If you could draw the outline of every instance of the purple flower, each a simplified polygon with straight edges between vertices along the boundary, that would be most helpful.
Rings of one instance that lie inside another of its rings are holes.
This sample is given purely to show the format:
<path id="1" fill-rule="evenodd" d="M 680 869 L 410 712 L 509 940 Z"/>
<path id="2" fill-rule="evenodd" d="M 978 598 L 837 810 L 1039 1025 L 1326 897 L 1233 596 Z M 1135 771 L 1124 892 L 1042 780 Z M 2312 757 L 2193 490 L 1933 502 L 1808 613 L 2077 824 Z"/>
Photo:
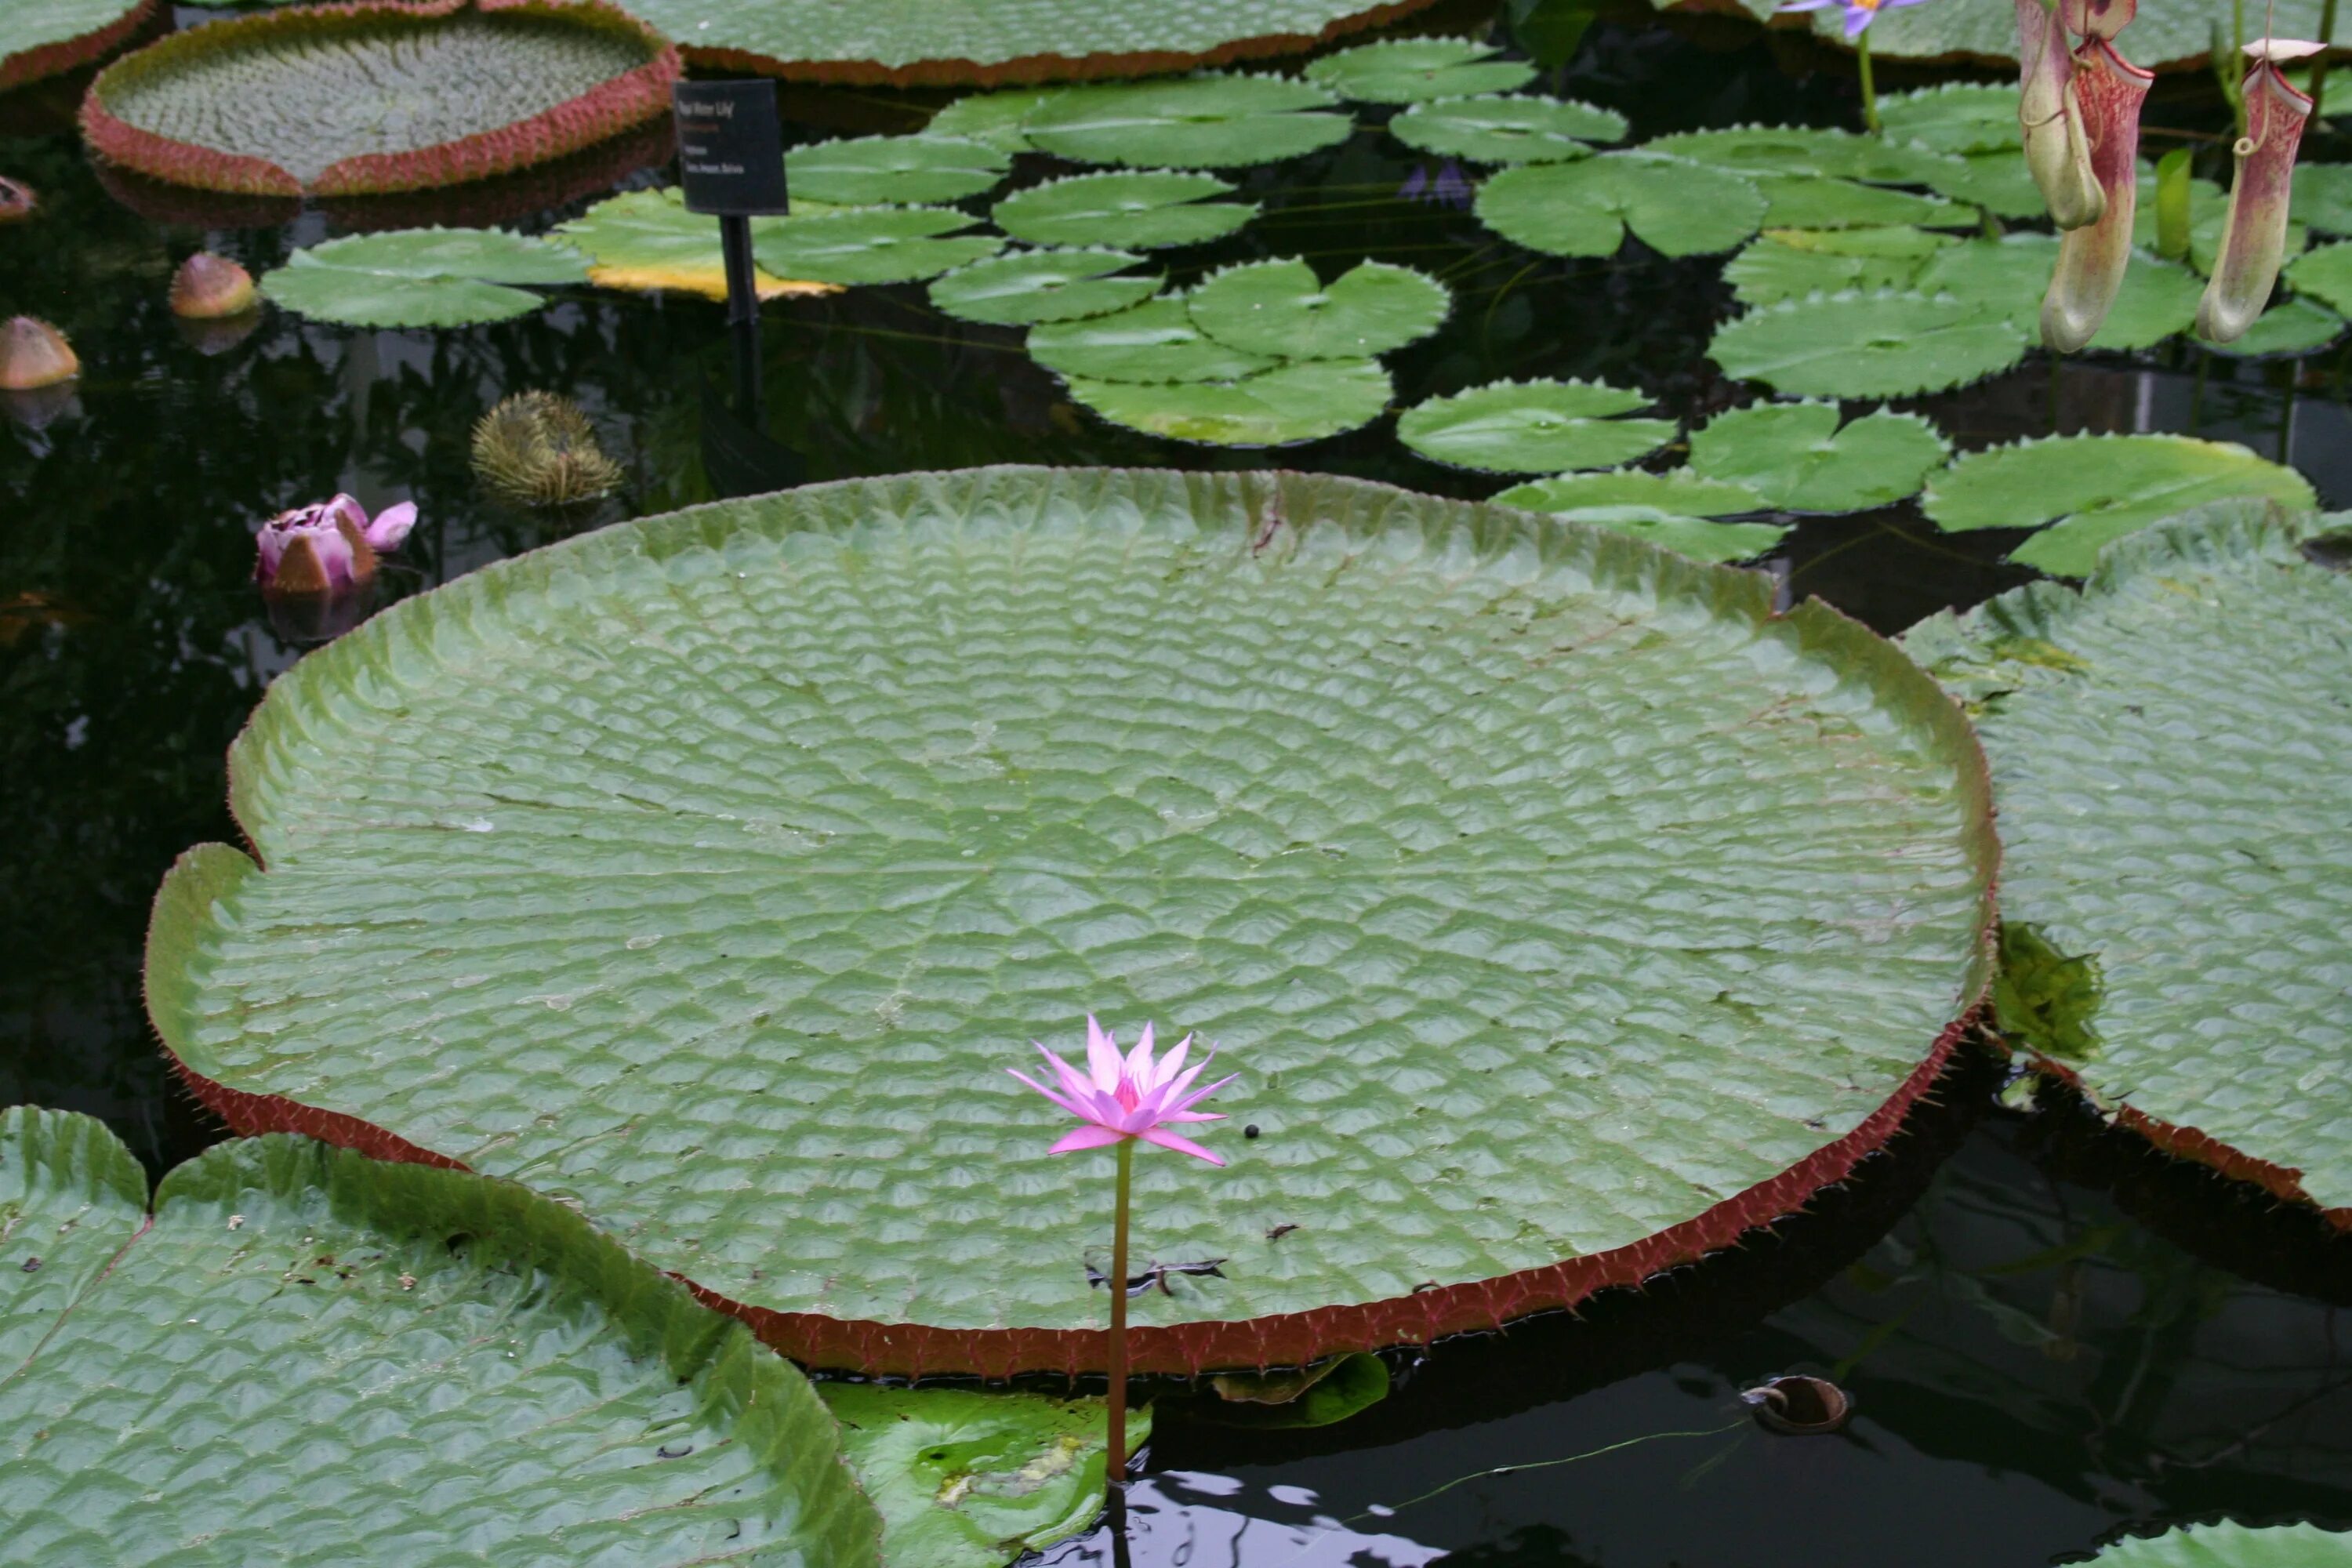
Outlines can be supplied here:
<path id="1" fill-rule="evenodd" d="M 1032 1042 L 1052 1067 L 1061 1087 L 1058 1092 L 1009 1068 L 1009 1074 L 1085 1123 L 1063 1136 L 1048 1152 L 1058 1153 L 1111 1145 L 1136 1138 L 1221 1165 L 1225 1162 L 1199 1144 L 1166 1130 L 1165 1124 L 1222 1120 L 1222 1116 L 1191 1109 L 1234 1080 L 1234 1074 L 1199 1089 L 1191 1088 L 1213 1056 L 1187 1069 L 1183 1065 L 1192 1041 L 1190 1035 L 1154 1061 L 1152 1025 L 1146 1023 L 1136 1047 L 1122 1058 L 1112 1036 L 1091 1015 L 1087 1019 L 1088 1073 L 1082 1075 L 1041 1043 Z"/>
<path id="2" fill-rule="evenodd" d="M 390 506 L 372 519 L 352 497 L 341 493 L 332 500 L 284 512 L 266 522 L 258 532 L 256 580 L 267 588 L 284 593 L 338 593 L 373 577 L 376 552 L 396 549 L 413 529 L 417 516 L 414 501 Z"/>
<path id="3" fill-rule="evenodd" d="M 1397 195 L 1401 198 L 1465 209 L 1471 205 L 1475 194 L 1474 187 L 1455 160 L 1449 158 L 1443 160 L 1433 176 L 1424 166 L 1418 164 L 1399 188 Z"/>
<path id="4" fill-rule="evenodd" d="M 1832 5 L 1843 5 L 1844 13 L 1844 37 L 1850 40 L 1859 37 L 1881 12 L 1921 3 L 1921 0 L 1788 0 L 1777 8 L 1780 13 L 1809 12 L 1824 8 Z"/>

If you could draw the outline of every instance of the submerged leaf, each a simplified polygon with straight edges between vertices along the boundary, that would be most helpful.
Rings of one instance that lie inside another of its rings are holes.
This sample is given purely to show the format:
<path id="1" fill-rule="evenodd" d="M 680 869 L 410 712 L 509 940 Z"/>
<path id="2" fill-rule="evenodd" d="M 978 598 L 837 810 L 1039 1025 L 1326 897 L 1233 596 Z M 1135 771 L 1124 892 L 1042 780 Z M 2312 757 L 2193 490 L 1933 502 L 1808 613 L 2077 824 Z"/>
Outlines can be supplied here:
<path id="1" fill-rule="evenodd" d="M 1391 1375 L 1381 1357 L 1359 1352 L 1296 1372 L 1222 1374 L 1211 1380 L 1217 1400 L 1194 1402 L 1193 1411 L 1212 1423 L 1260 1429 L 1306 1429 L 1336 1425 L 1382 1401 L 1391 1390 Z"/>

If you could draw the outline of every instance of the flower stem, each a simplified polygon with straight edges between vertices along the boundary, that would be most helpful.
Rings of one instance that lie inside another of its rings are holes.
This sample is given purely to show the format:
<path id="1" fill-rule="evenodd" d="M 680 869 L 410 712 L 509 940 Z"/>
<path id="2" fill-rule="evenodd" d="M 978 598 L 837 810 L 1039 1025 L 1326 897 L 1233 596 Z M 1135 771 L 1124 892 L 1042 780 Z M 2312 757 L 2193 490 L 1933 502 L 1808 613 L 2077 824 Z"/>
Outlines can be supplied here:
<path id="1" fill-rule="evenodd" d="M 1863 118 L 1867 131 L 1873 134 L 1881 134 L 1883 130 L 1877 110 L 1868 32 L 1866 28 L 1856 37 L 1858 69 Z"/>
<path id="2" fill-rule="evenodd" d="M 1111 1297 L 1108 1381 L 1107 1490 L 1114 1507 L 1123 1496 L 1128 1452 L 1126 1439 L 1127 1392 L 1127 1320 L 1131 1172 L 1135 1138 L 1122 1138 L 1117 1145 L 1115 1227 L 1110 1281 Z"/>

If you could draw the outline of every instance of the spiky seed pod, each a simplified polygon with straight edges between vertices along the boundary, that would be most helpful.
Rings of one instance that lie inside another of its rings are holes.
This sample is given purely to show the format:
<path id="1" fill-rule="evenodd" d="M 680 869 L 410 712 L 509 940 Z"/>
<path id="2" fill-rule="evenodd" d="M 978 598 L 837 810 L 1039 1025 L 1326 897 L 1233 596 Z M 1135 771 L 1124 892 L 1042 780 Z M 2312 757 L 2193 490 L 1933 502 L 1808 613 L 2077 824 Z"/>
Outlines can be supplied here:
<path id="1" fill-rule="evenodd" d="M 15 222 L 29 217 L 38 205 L 36 194 L 31 187 L 16 180 L 0 176 L 0 223 Z"/>
<path id="2" fill-rule="evenodd" d="M 591 422 L 574 402 L 546 392 L 530 391 L 505 398 L 477 424 L 472 437 L 473 466 L 484 484 L 500 497 L 523 505 L 562 506 L 600 499 L 619 486 L 623 470 L 601 451 Z"/>
<path id="3" fill-rule="evenodd" d="M 80 364 L 64 333 L 52 325 L 30 317 L 17 316 L 0 328 L 0 391 L 27 391 L 57 385 L 79 375 Z"/>
<path id="4" fill-rule="evenodd" d="M 200 251 L 189 256 L 176 271 L 171 284 L 170 303 L 174 315 L 190 320 L 220 320 L 245 315 L 257 306 L 258 296 L 253 279 L 245 268 L 234 261 L 207 251 Z"/>

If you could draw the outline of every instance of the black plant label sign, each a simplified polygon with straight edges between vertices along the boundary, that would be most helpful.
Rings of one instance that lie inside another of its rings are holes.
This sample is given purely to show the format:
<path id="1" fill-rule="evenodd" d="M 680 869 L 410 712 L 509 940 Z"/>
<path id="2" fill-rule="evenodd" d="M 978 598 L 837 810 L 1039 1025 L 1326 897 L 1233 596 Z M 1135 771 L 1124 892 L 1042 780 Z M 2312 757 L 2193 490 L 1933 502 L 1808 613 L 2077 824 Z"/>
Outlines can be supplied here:
<path id="1" fill-rule="evenodd" d="M 776 216 L 789 211 L 779 114 L 773 82 L 762 79 L 744 81 L 681 81 L 673 85 L 673 96 L 685 205 L 692 213 L 722 216 Z"/>

